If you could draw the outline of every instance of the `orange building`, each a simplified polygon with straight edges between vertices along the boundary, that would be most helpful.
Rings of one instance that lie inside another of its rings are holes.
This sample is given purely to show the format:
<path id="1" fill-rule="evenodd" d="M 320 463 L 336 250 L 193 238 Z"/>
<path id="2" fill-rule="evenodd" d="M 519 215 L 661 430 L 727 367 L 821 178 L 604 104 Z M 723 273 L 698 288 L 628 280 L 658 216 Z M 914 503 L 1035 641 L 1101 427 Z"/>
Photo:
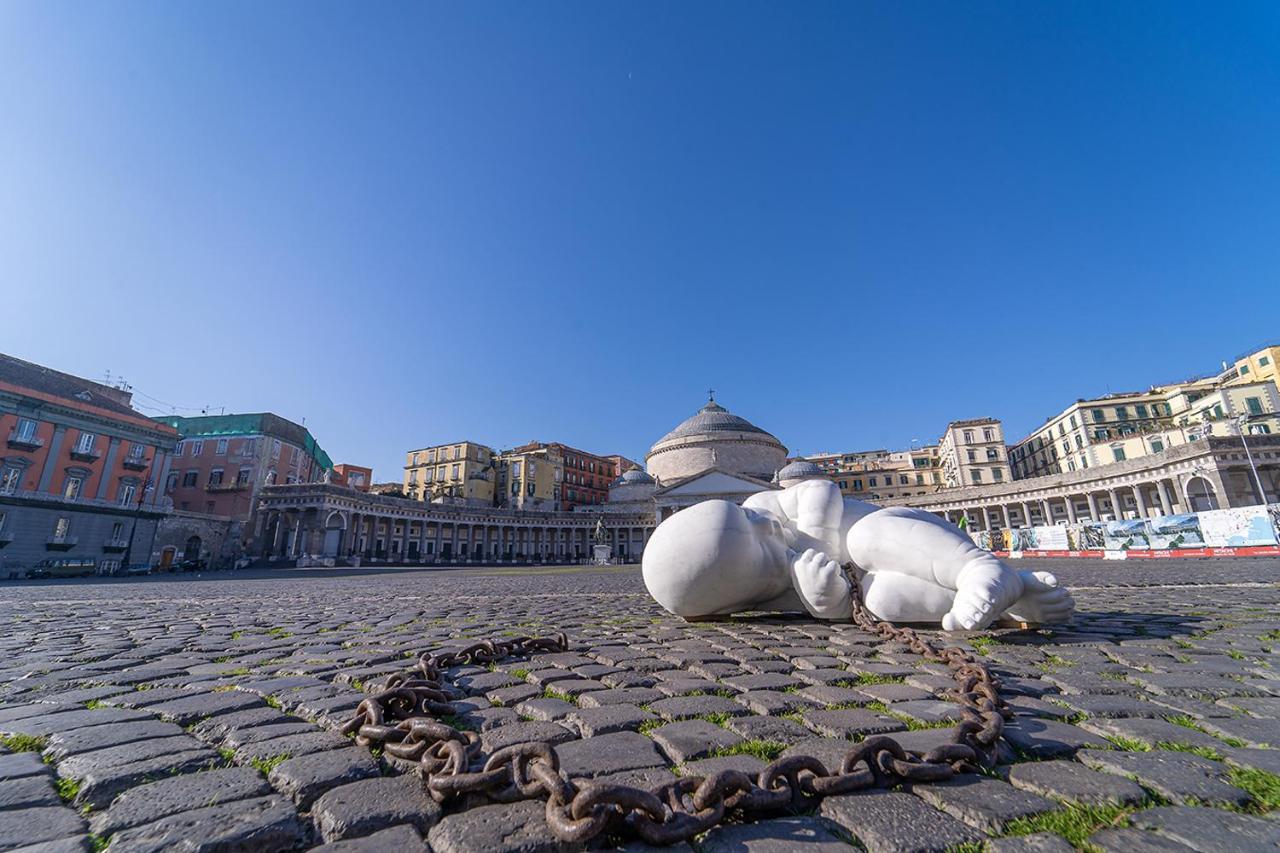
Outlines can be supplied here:
<path id="1" fill-rule="evenodd" d="M 368 492 L 373 482 L 373 469 L 366 467 L 353 465 L 348 463 L 340 463 L 333 466 L 331 482 L 338 485 L 343 485 L 362 492 Z"/>

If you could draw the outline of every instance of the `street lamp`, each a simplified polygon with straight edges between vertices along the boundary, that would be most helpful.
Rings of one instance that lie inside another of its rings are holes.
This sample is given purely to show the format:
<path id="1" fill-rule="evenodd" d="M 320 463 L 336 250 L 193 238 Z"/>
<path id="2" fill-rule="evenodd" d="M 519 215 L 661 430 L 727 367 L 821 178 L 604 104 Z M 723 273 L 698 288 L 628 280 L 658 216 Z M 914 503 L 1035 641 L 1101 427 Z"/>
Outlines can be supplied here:
<path id="1" fill-rule="evenodd" d="M 1255 484 L 1258 490 L 1260 500 L 1260 504 L 1265 506 L 1267 502 L 1266 495 L 1259 476 L 1257 468 L 1252 456 L 1246 440 L 1247 427 L 1250 417 L 1247 413 L 1239 416 L 1236 422 L 1239 429 L 1240 435 L 1247 459 L 1249 463 Z"/>
<path id="2" fill-rule="evenodd" d="M 142 473 L 145 484 L 140 492 L 134 514 L 129 537 L 123 557 L 123 568 L 127 574 L 130 564 L 131 556 L 138 518 L 148 493 L 154 489 L 154 484 L 146 480 L 146 473 L 147 469 L 144 468 Z"/>

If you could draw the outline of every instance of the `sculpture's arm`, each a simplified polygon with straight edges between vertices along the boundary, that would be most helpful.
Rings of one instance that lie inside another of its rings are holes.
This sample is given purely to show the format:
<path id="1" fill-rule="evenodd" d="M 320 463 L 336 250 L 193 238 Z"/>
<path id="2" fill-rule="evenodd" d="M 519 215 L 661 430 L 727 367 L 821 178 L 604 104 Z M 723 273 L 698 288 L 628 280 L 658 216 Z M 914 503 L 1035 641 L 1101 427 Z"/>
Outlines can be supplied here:
<path id="1" fill-rule="evenodd" d="M 792 521 L 799 532 L 821 544 L 820 550 L 837 558 L 843 554 L 842 522 L 844 510 L 844 501 L 837 485 L 829 480 L 812 480 L 800 483 L 787 490 L 788 503 L 795 502 L 791 513 Z"/>
<path id="2" fill-rule="evenodd" d="M 851 614 L 851 587 L 839 563 L 823 553 L 810 548 L 800 554 L 788 549 L 788 559 L 792 583 L 798 596 L 810 614 L 817 618 L 828 619 L 848 619 Z"/>

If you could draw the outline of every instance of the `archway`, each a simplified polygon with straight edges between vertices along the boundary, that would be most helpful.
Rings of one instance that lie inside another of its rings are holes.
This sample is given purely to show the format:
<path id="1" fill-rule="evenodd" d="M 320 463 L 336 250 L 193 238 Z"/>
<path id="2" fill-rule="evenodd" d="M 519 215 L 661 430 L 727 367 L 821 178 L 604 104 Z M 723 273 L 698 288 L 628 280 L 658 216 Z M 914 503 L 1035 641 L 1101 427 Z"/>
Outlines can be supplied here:
<path id="1" fill-rule="evenodd" d="M 184 547 L 183 556 L 183 561 L 193 561 L 199 559 L 201 551 L 202 539 L 198 536 L 193 535 L 187 539 Z"/>
<path id="2" fill-rule="evenodd" d="M 340 556 L 346 524 L 345 519 L 340 512 L 335 511 L 330 513 L 325 523 L 322 556 L 328 558 L 335 558 Z"/>
<path id="3" fill-rule="evenodd" d="M 1196 512 L 1219 509 L 1219 503 L 1213 484 L 1208 478 L 1202 475 L 1194 475 L 1186 481 L 1185 488 L 1187 500 L 1192 512 Z"/>

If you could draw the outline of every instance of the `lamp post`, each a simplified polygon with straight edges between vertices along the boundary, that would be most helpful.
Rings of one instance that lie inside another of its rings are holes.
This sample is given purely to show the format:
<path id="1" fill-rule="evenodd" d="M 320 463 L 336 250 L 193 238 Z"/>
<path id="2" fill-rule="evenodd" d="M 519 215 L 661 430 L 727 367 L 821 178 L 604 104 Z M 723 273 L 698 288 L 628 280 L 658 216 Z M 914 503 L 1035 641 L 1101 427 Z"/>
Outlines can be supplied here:
<path id="1" fill-rule="evenodd" d="M 1249 421 L 1249 414 L 1242 414 L 1238 418 L 1236 423 L 1239 429 L 1241 439 L 1251 470 L 1254 482 L 1258 490 L 1260 502 L 1260 504 L 1265 506 L 1267 502 L 1266 495 L 1259 476 L 1257 468 L 1252 456 L 1246 440 L 1247 425 Z"/>
<path id="2" fill-rule="evenodd" d="M 153 490 L 154 485 L 146 479 L 146 473 L 149 467 L 142 470 L 144 485 L 139 491 L 139 496 L 135 510 L 131 527 L 130 533 L 123 558 L 123 568 L 127 572 L 130 565 L 134 536 L 135 536 L 138 517 L 141 511 L 142 506 L 148 493 Z"/>

